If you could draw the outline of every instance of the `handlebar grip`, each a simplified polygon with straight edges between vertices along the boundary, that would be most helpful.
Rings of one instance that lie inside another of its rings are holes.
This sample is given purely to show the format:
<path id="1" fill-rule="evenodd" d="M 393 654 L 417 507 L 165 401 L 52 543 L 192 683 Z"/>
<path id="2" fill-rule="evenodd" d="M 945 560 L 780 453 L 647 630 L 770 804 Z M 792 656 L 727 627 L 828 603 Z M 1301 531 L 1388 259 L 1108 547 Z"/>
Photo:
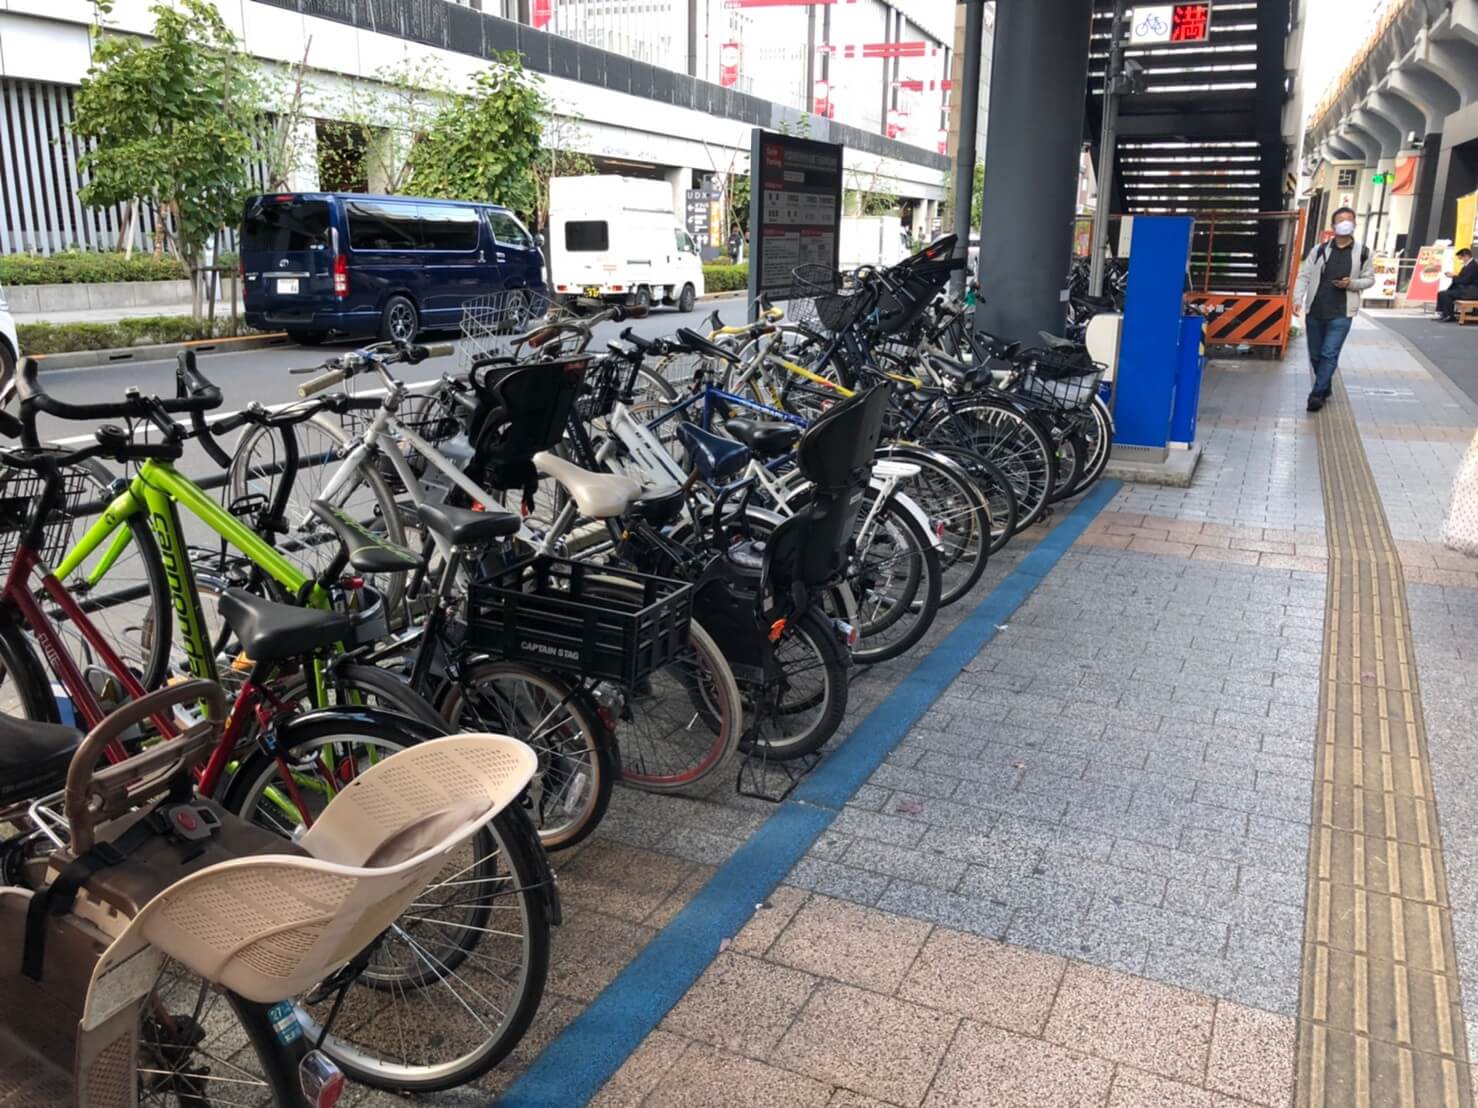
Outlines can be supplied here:
<path id="1" fill-rule="evenodd" d="M 244 410 L 222 418 L 210 424 L 209 431 L 214 435 L 222 435 L 227 434 L 243 426 L 251 420 L 251 414 Z"/>
<path id="2" fill-rule="evenodd" d="M 347 375 L 346 371 L 342 369 L 334 369 L 315 378 L 300 386 L 297 391 L 299 396 L 303 398 L 310 397 L 335 385 L 346 379 Z"/>
<path id="3" fill-rule="evenodd" d="M 620 338 L 634 347 L 643 354 L 649 354 L 655 349 L 656 343 L 634 334 L 632 328 L 628 326 L 620 334 Z"/>
<path id="4" fill-rule="evenodd" d="M 434 358 L 454 355 L 456 351 L 456 344 L 449 342 L 443 342 L 441 343 L 428 344 L 424 346 L 426 357 Z"/>

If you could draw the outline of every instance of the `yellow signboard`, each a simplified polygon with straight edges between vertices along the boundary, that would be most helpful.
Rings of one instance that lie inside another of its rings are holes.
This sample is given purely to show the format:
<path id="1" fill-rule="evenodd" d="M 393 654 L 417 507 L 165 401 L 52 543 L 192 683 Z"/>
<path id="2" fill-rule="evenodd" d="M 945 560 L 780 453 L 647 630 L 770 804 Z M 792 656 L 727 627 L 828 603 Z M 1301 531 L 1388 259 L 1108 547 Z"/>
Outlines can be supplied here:
<path id="1" fill-rule="evenodd" d="M 1453 241 L 1454 249 L 1459 250 L 1470 247 L 1474 239 L 1475 221 L 1478 221 L 1478 191 L 1458 198 L 1456 225 Z"/>

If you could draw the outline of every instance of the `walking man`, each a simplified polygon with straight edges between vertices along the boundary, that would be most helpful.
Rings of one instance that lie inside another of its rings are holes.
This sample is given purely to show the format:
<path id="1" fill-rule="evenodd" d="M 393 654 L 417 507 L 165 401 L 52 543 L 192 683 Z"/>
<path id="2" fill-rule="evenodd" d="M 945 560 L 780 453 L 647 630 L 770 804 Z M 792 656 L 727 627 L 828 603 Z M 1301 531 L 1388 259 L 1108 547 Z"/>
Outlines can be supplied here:
<path id="1" fill-rule="evenodd" d="M 1296 282 L 1293 308 L 1295 316 L 1304 315 L 1313 379 L 1313 384 L 1307 400 L 1307 412 L 1317 412 L 1327 401 L 1341 350 L 1361 303 L 1360 290 L 1371 287 L 1376 282 L 1370 250 L 1354 241 L 1355 212 L 1348 208 L 1339 208 L 1333 213 L 1332 222 L 1334 237 L 1314 248 L 1305 260 Z"/>

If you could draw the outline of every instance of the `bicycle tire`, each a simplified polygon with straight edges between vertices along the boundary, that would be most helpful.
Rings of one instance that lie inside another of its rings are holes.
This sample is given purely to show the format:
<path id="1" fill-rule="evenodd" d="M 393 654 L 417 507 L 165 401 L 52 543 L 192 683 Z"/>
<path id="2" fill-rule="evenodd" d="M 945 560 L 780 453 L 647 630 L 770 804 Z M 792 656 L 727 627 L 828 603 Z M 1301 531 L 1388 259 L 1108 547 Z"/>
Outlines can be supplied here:
<path id="1" fill-rule="evenodd" d="M 1088 489 L 1101 478 L 1108 465 L 1113 438 L 1112 417 L 1101 398 L 1095 396 L 1088 409 L 1091 418 L 1085 422 L 1085 428 L 1082 432 L 1089 447 L 1089 454 L 1078 480 L 1070 495 L 1076 495 Z"/>
<path id="2" fill-rule="evenodd" d="M 751 756 L 782 761 L 804 757 L 821 749 L 835 734 L 845 715 L 848 697 L 847 656 L 828 617 L 813 608 L 797 619 L 789 620 L 775 647 L 777 656 L 782 645 L 801 648 L 796 660 L 818 670 L 822 682 L 815 693 L 804 693 L 786 701 L 786 687 L 775 688 L 776 681 L 740 682 L 740 693 L 748 698 L 745 711 L 746 731 L 739 748 Z M 791 721 L 784 719 L 814 707 L 820 707 L 815 720 L 798 730 L 781 732 L 782 725 Z"/>
<path id="3" fill-rule="evenodd" d="M 990 512 L 991 528 L 990 554 L 994 555 L 1003 549 L 1017 530 L 1017 500 L 1009 482 L 998 467 L 966 448 L 945 444 L 932 444 L 927 449 L 957 463 L 964 469 L 987 504 Z"/>
<path id="4" fill-rule="evenodd" d="M 168 673 L 172 643 L 174 608 L 159 549 L 144 513 L 135 513 L 120 526 L 128 530 L 128 542 L 95 585 L 87 584 L 85 563 L 61 583 L 148 692 L 162 685 Z M 91 646 L 60 609 L 43 596 L 37 596 L 73 659 L 83 671 L 100 666 Z M 96 459 L 88 459 L 78 467 L 92 484 L 100 500 L 112 500 L 116 476 Z M 126 568 L 132 556 L 137 559 L 137 570 L 132 577 Z M 94 561 L 110 548 L 105 542 L 93 556 Z M 117 620 L 107 614 L 116 609 L 120 611 Z"/>
<path id="5" fill-rule="evenodd" d="M 1082 472 L 1087 447 L 1081 436 L 1074 431 L 1068 431 L 1059 437 L 1047 428 L 1043 428 L 1055 445 L 1056 478 L 1049 502 L 1055 504 L 1069 497 Z"/>
<path id="6" fill-rule="evenodd" d="M 0 712 L 37 722 L 61 722 L 48 671 L 32 643 L 18 623 L 18 613 L 8 605 L 0 613 Z"/>
<path id="7" fill-rule="evenodd" d="M 441 907 L 471 907 L 474 920 L 497 906 L 497 899 L 508 896 L 526 931 L 511 1001 L 499 1009 L 503 1016 L 490 1035 L 461 1057 L 435 1064 L 388 1061 L 364 1044 L 352 1046 L 329 1027 L 320 1047 L 351 1078 L 376 1088 L 405 1093 L 441 1091 L 474 1081 L 500 1062 L 520 1042 L 542 999 L 550 957 L 553 894 L 543 887 L 550 878 L 536 834 L 521 808 L 510 805 L 473 840 L 484 844 L 471 865 L 449 875 L 461 887 L 469 884 L 464 874 L 493 866 L 486 891 L 467 894 L 474 898 L 441 905 L 429 901 L 436 882 L 406 911 L 426 913 Z M 471 963 L 468 973 L 486 974 L 479 959 L 492 960 L 477 948 L 485 943 L 503 948 L 507 933 L 476 924 L 460 925 L 464 932 L 455 961 L 436 957 L 438 951 L 420 951 L 409 933 L 421 931 L 403 914 L 409 930 L 396 923 L 381 938 L 401 941 L 430 980 L 401 989 L 355 982 L 349 987 L 370 990 L 347 999 L 344 1007 L 354 1012 L 366 997 L 420 998 L 424 989 L 440 984 L 450 990 L 460 1003 L 436 1005 L 434 997 L 417 1007 L 413 1029 L 417 1044 L 465 1042 L 453 1023 L 468 1006 L 447 979 L 465 980 L 455 971 Z M 300 741 L 291 749 L 278 752 L 287 765 L 298 765 L 311 744 L 370 740 L 389 753 L 415 742 L 389 723 L 355 718 L 341 725 L 334 717 L 322 717 L 294 733 Z M 264 793 L 266 781 L 280 776 L 278 759 L 258 748 L 246 756 L 227 789 L 224 806 L 244 818 L 252 818 L 252 802 Z M 316 1016 L 299 1001 L 298 1013 L 309 1041 L 316 1041 L 323 1028 Z M 384 1010 L 361 1020 L 354 1030 L 383 1030 Z M 327 1019 L 329 1001 L 317 1005 Z M 499 859 L 506 865 L 507 877 L 500 876 Z"/>
<path id="8" fill-rule="evenodd" d="M 851 658 L 855 664 L 870 665 L 896 658 L 917 644 L 929 630 L 940 608 L 942 589 L 942 572 L 939 553 L 932 536 L 911 511 L 903 506 L 896 491 L 880 508 L 880 514 L 886 517 L 889 543 L 905 538 L 909 552 L 901 555 L 909 565 L 903 594 L 890 600 L 886 618 L 860 620 L 858 641 L 851 649 Z M 856 556 L 860 561 L 848 575 L 854 599 L 860 604 L 877 590 L 865 587 L 864 576 L 877 573 L 877 567 L 896 564 L 900 556 L 885 557 L 869 564 L 866 553 L 859 544 Z M 883 641 L 879 639 L 887 632 L 897 630 L 901 624 L 905 629 Z M 865 519 L 869 511 L 866 496 L 859 520 Z"/>
<path id="9" fill-rule="evenodd" d="M 265 496 L 270 505 L 282 474 L 252 472 L 252 459 L 259 444 L 278 440 L 281 433 L 314 430 L 337 443 L 337 449 L 347 451 L 353 444 L 342 426 L 321 413 L 285 432 L 269 427 L 248 424 L 238 440 L 227 476 L 228 504 L 238 502 L 249 495 Z M 355 514 L 361 517 L 367 509 L 372 522 L 379 521 L 387 541 L 397 545 L 407 545 L 404 523 L 392 491 L 372 458 L 358 466 L 358 482 L 351 481 L 336 499 L 340 507 L 347 503 L 361 484 L 367 489 L 367 500 Z M 339 544 L 326 529 L 320 529 L 314 519 L 307 532 L 318 532 L 329 540 L 311 543 L 325 555 L 316 559 L 304 553 L 310 542 L 279 535 L 262 536 L 272 543 L 301 542 L 301 546 L 286 555 L 309 575 L 316 577 L 339 550 Z M 320 466 L 300 466 L 292 475 L 292 492 L 285 512 L 289 521 L 314 518 L 309 515 L 308 503 L 316 497 L 303 481 L 305 470 L 336 471 L 331 460 Z M 364 575 L 367 581 L 384 595 L 387 611 L 397 611 L 404 596 L 407 572 Z M 300 442 L 300 452 L 313 455 L 326 453 L 329 448 L 304 450 Z M 278 463 L 270 460 L 260 464 L 265 468 Z"/>
<path id="10" fill-rule="evenodd" d="M 921 474 L 908 480 L 904 490 L 923 509 L 940 541 L 941 590 L 940 606 L 948 606 L 968 593 L 984 573 L 991 551 L 993 526 L 990 507 L 979 487 L 962 466 L 942 455 L 921 448 L 889 443 L 878 450 L 877 456 L 918 466 Z"/>
<path id="11" fill-rule="evenodd" d="M 539 772 L 522 799 L 545 850 L 565 849 L 582 841 L 595 830 L 607 810 L 619 766 L 615 748 L 582 692 L 555 675 L 514 662 L 486 659 L 470 663 L 458 681 L 448 681 L 437 704 L 440 724 L 456 730 L 505 734 L 527 743 L 539 757 Z M 549 781 L 553 779 L 559 808 L 571 819 L 550 823 L 545 802 Z M 537 700 L 531 692 L 523 704 L 494 682 L 516 682 L 539 693 Z M 478 692 L 479 699 L 469 720 L 469 690 Z M 555 743 L 556 732 L 574 740 Z M 562 716 L 551 720 L 552 712 L 563 712 Z M 557 765 L 562 775 L 553 776 Z"/>
<path id="12" fill-rule="evenodd" d="M 1018 513 L 1016 534 L 1038 521 L 1047 509 L 1056 478 L 1055 453 L 1049 440 L 1033 420 L 1013 404 L 984 397 L 964 399 L 953 406 L 953 410 L 939 413 L 930 423 L 924 437 L 927 444 L 932 446 L 935 440 L 965 446 L 996 465 L 1007 478 L 1017 499 Z M 953 420 L 969 421 L 962 427 Z"/>

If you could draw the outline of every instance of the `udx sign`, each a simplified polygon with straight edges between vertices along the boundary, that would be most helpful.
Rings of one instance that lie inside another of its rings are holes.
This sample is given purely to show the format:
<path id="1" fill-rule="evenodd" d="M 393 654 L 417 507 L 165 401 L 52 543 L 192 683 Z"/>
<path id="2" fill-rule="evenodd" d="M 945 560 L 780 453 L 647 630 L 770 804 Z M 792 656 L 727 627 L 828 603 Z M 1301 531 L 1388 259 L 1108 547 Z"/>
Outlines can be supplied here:
<path id="1" fill-rule="evenodd" d="M 1205 42 L 1209 36 L 1211 4 L 1207 2 L 1152 5 L 1135 7 L 1130 16 L 1130 44 L 1145 45 L 1164 43 Z"/>

